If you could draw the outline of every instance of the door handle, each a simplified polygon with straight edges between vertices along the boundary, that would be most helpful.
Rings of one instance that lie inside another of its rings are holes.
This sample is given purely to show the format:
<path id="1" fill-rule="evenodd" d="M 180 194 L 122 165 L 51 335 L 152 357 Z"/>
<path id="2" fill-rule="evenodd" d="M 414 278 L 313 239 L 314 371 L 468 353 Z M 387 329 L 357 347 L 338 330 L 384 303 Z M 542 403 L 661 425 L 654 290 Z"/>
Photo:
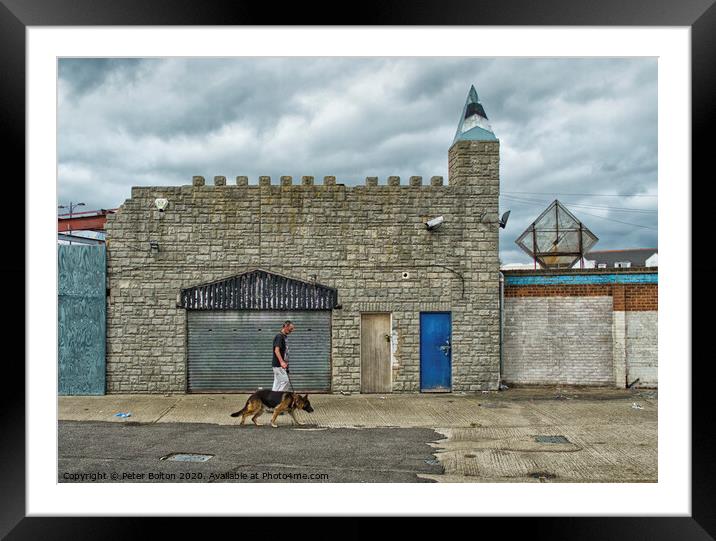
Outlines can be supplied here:
<path id="1" fill-rule="evenodd" d="M 451 345 L 448 339 L 445 344 L 444 344 L 439 348 L 446 356 L 449 355 L 451 349 Z"/>
<path id="2" fill-rule="evenodd" d="M 386 341 L 390 342 L 391 340 L 391 335 L 389 334 L 384 334 L 384 339 L 385 337 Z"/>

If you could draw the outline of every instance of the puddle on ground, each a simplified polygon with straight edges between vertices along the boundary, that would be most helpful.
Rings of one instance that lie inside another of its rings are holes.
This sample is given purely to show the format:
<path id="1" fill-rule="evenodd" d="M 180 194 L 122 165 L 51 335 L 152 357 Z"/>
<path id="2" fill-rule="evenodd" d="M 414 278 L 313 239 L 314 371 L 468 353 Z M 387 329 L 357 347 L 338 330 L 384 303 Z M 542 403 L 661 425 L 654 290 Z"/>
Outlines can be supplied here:
<path id="1" fill-rule="evenodd" d="M 165 460 L 183 462 L 205 462 L 212 458 L 214 455 L 207 454 L 187 453 L 171 453 L 159 458 L 159 460 Z"/>

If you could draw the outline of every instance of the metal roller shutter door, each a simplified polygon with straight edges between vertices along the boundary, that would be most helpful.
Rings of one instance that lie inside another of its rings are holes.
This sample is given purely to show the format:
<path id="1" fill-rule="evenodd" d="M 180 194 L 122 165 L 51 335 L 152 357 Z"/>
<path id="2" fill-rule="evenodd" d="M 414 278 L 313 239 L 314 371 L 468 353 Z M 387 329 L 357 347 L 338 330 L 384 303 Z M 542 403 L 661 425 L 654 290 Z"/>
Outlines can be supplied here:
<path id="1" fill-rule="evenodd" d="M 253 391 L 259 388 L 271 388 L 273 382 L 272 361 L 272 344 L 284 321 L 290 319 L 297 327 L 288 339 L 291 382 L 297 391 L 329 391 L 331 380 L 330 354 L 331 348 L 331 311 L 188 311 L 188 392 L 222 392 Z"/>

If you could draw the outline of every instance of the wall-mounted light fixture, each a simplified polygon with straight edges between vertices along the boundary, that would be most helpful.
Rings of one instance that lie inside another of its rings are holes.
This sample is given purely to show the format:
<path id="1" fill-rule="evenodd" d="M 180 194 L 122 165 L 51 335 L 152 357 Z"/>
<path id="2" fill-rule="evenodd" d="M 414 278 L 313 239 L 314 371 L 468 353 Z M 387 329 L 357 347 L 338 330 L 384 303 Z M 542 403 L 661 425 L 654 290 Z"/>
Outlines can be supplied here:
<path id="1" fill-rule="evenodd" d="M 499 221 L 499 226 L 504 229 L 505 228 L 511 211 L 507 210 L 502 216 Z"/>
<path id="2" fill-rule="evenodd" d="M 438 217 L 431 219 L 426 222 L 425 223 L 427 229 L 429 230 L 433 230 L 439 227 L 444 221 L 444 217 L 442 216 L 438 216 Z"/>
<path id="3" fill-rule="evenodd" d="M 168 200 L 165 198 L 158 198 L 156 199 L 155 200 L 155 205 L 157 209 L 161 212 L 164 212 L 168 204 Z"/>
<path id="4" fill-rule="evenodd" d="M 158 253 L 160 250 L 158 241 L 154 241 L 150 240 L 149 242 L 150 246 L 150 252 L 153 253 Z"/>

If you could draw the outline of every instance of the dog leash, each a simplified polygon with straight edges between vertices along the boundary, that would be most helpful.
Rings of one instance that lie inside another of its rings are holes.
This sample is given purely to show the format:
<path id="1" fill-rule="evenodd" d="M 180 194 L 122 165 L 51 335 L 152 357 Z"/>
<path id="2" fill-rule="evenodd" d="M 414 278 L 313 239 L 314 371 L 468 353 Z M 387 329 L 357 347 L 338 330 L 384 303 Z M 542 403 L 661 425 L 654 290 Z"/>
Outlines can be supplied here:
<path id="1" fill-rule="evenodd" d="M 289 384 L 291 388 L 291 392 L 296 392 L 294 387 L 290 378 L 288 369 L 287 368 L 286 373 Z"/>

